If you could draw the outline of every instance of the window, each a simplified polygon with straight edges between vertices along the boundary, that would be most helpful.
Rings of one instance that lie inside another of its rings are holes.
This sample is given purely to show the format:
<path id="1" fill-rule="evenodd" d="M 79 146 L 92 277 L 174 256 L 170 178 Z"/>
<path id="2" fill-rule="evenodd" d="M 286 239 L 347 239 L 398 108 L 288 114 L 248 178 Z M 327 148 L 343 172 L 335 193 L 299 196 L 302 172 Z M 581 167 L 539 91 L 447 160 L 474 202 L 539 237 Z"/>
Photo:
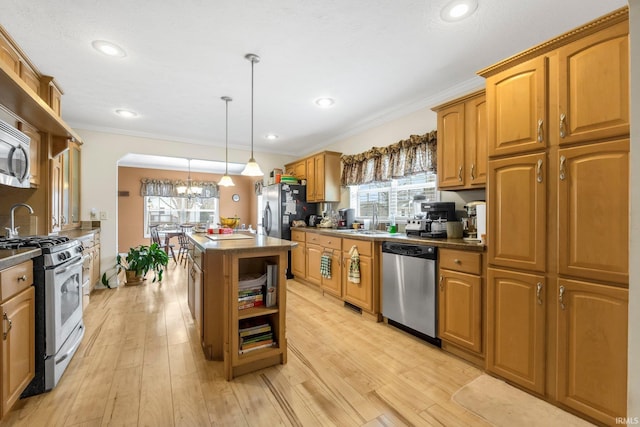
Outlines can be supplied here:
<path id="1" fill-rule="evenodd" d="M 437 200 L 438 196 L 436 189 L 436 173 L 422 173 L 385 182 L 372 183 L 355 186 L 350 186 L 350 206 L 356 209 L 356 217 L 371 217 L 373 213 L 373 207 L 377 202 L 378 210 L 378 217 L 383 221 L 393 215 L 398 219 L 407 219 L 413 216 L 412 198 L 418 194 L 424 194 L 428 200 Z"/>
<path id="2" fill-rule="evenodd" d="M 178 227 L 182 223 L 197 223 L 206 224 L 210 220 L 210 216 L 214 215 L 213 222 L 219 223 L 218 208 L 219 198 L 213 198 L 191 199 L 175 197 L 144 196 L 144 223 L 145 237 L 149 237 L 149 225 L 158 225 L 170 228 Z"/>

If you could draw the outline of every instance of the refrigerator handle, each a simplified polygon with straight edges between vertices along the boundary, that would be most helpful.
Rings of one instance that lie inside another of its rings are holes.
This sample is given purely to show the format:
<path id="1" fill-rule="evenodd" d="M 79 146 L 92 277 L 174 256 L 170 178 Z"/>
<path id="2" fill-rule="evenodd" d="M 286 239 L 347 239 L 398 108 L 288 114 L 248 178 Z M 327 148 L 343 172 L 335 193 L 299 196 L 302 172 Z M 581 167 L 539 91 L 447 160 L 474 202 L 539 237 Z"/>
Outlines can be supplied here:
<path id="1" fill-rule="evenodd" d="M 271 222 L 272 218 L 271 211 L 268 201 L 264 210 L 263 225 L 264 230 L 266 235 L 269 235 L 271 231 L 271 226 L 272 226 Z"/>

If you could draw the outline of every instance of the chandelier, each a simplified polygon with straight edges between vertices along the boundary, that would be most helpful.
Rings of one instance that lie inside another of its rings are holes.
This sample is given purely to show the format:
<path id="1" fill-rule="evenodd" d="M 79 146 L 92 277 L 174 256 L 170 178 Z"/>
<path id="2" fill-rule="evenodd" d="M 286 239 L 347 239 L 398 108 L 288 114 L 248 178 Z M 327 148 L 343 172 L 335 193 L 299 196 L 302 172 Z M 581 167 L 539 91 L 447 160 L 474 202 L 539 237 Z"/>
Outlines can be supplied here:
<path id="1" fill-rule="evenodd" d="M 202 192 L 202 187 L 195 185 L 192 180 L 190 174 L 190 165 L 191 159 L 187 159 L 188 161 L 188 177 L 186 182 L 186 186 L 184 185 L 180 185 L 175 188 L 179 196 L 184 197 L 188 199 L 201 196 Z"/>
<path id="2" fill-rule="evenodd" d="M 260 61 L 260 57 L 254 54 L 248 54 L 244 57 L 251 62 L 251 156 L 243 171 L 241 173 L 242 175 L 251 176 L 263 176 L 264 174 L 256 161 L 254 157 L 254 146 L 253 142 L 254 132 L 254 64 Z"/>

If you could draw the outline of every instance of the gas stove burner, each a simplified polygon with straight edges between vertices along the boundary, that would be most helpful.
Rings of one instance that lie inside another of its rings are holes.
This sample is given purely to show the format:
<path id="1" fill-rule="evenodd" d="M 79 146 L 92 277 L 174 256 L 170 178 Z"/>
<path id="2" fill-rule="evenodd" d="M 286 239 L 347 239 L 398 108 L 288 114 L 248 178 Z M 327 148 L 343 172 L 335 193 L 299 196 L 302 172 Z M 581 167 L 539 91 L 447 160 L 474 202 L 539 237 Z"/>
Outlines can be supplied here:
<path id="1" fill-rule="evenodd" d="M 0 238 L 0 249 L 15 249 L 32 247 L 30 248 L 47 248 L 68 242 L 70 239 L 65 236 L 24 236 L 26 237 L 8 238 Z"/>

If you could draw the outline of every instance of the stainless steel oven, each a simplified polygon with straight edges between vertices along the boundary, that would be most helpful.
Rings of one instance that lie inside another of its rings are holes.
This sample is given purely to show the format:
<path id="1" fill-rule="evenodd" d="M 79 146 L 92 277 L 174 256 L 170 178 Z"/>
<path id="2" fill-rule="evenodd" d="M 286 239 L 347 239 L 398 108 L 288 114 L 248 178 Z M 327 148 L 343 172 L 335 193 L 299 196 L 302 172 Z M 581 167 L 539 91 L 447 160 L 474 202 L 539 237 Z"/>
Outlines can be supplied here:
<path id="1" fill-rule="evenodd" d="M 22 397 L 30 396 L 42 393 L 55 387 L 78 347 L 84 335 L 84 326 L 82 318 L 82 286 L 83 268 L 82 246 L 79 241 L 62 236 L 28 236 L 9 239 L 0 239 L 0 248 L 37 247 L 41 249 L 41 255 L 33 259 L 34 265 L 35 309 L 35 350 L 36 354 L 35 377 L 23 393 Z"/>

